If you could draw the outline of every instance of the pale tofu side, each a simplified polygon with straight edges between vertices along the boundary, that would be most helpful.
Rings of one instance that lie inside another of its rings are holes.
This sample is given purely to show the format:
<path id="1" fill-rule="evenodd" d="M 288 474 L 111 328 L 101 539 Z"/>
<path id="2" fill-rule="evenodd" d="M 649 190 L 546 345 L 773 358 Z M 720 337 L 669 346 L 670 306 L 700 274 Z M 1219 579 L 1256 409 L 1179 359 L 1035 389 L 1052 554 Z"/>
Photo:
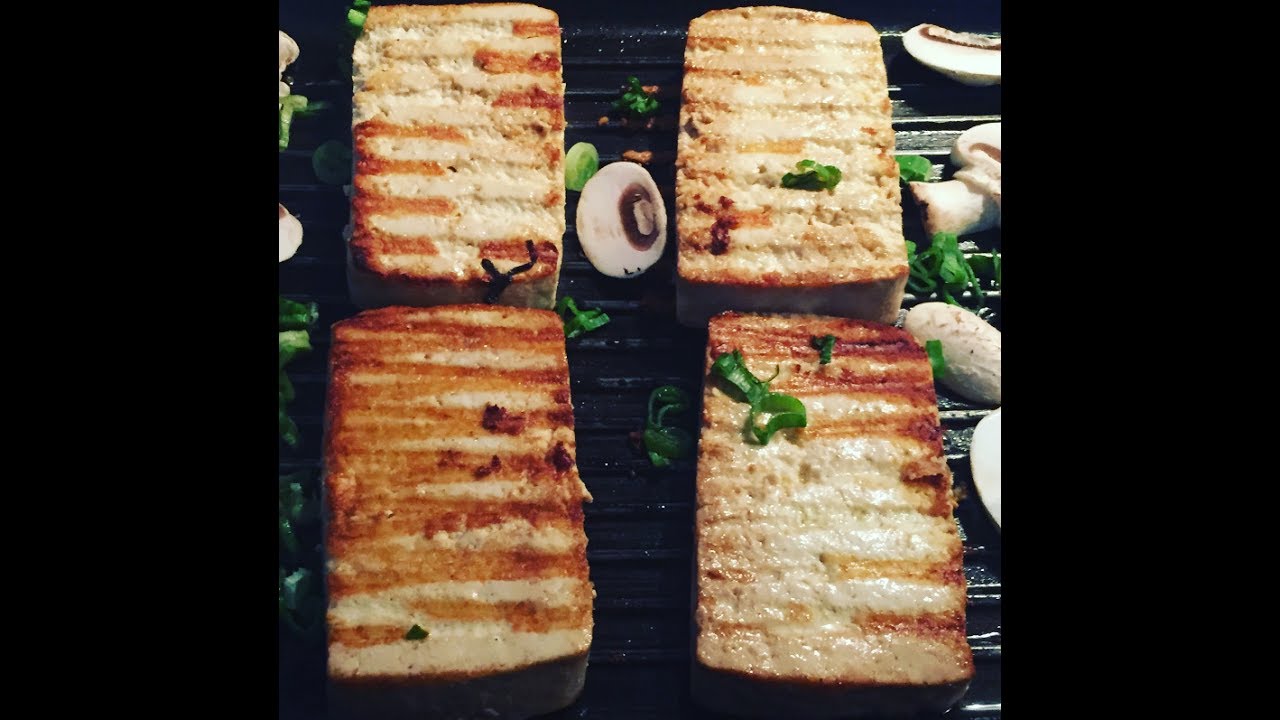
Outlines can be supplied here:
<path id="1" fill-rule="evenodd" d="M 908 272 L 902 226 L 899 179 L 885 70 L 878 32 L 868 24 L 823 13 L 773 6 L 711 11 L 689 23 L 677 159 L 678 315 L 681 322 L 696 327 L 721 310 L 810 312 L 891 322 L 899 310 Z M 781 187 L 781 178 L 805 158 L 840 168 L 844 179 L 832 190 L 808 191 Z"/>
<path id="2" fill-rule="evenodd" d="M 519 276 L 497 299 L 502 304 L 548 308 L 554 303 L 561 261 L 565 201 L 563 173 L 564 105 L 558 16 L 554 12 L 529 4 L 373 6 L 353 52 L 353 137 L 354 175 L 348 245 L 348 278 L 354 304 L 363 307 L 483 302 L 490 285 L 481 261 L 488 258 L 500 273 L 530 261 L 527 243 L 532 241 L 535 267 Z"/>
<path id="3" fill-rule="evenodd" d="M 523 717 L 564 707 L 581 691 L 592 632 L 593 589 L 588 577 L 582 503 L 591 499 L 577 472 L 575 436 L 562 322 L 552 311 L 475 305 L 419 309 L 395 307 L 364 312 L 334 325 L 325 438 L 328 661 L 332 700 L 359 717 L 382 707 L 388 716 L 447 717 L 493 711 L 493 717 Z M 422 640 L 404 637 L 415 624 L 428 633 Z"/>
<path id="4" fill-rule="evenodd" d="M 966 638 L 962 547 L 953 515 L 950 474 L 944 459 L 931 367 L 923 350 L 905 331 L 876 323 L 826 317 L 724 313 L 710 320 L 697 477 L 695 699 L 719 711 L 758 716 L 800 708 L 822 718 L 947 707 L 960 697 L 974 671 Z M 748 406 L 732 397 L 709 372 L 716 356 L 740 349 L 751 372 L 764 380 L 780 370 L 770 389 L 798 397 L 807 408 L 808 427 L 778 432 L 765 447 L 743 440 Z M 837 338 L 831 362 L 822 366 L 810 338 L 831 334 Z"/>

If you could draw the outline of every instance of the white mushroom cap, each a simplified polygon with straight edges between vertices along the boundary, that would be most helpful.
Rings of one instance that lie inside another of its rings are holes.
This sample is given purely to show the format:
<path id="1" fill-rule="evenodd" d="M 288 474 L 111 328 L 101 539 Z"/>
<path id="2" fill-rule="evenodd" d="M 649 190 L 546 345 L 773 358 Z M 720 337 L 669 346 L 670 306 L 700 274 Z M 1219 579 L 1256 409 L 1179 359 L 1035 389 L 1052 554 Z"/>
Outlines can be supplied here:
<path id="1" fill-rule="evenodd" d="M 968 33 L 955 32 L 930 24 L 921 24 L 903 34 L 904 47 L 917 61 L 966 85 L 979 86 L 999 84 L 1001 77 L 1001 40 Z"/>
<path id="2" fill-rule="evenodd" d="M 1001 122 L 978 125 L 962 133 L 955 142 L 951 155 L 952 163 L 959 168 L 951 181 L 939 183 L 911 182 L 910 188 L 921 210 L 923 221 L 930 236 L 939 231 L 962 235 L 975 233 L 1002 225 L 1001 166 Z"/>
<path id="3" fill-rule="evenodd" d="M 279 46 L 280 76 L 282 76 L 285 69 L 300 56 L 300 49 L 296 42 L 288 35 L 283 31 L 279 31 Z"/>
<path id="4" fill-rule="evenodd" d="M 979 496 L 997 527 L 1001 526 L 1001 409 L 997 409 L 981 420 L 974 431 L 970 446 L 970 459 L 974 484 Z"/>
<path id="5" fill-rule="evenodd" d="M 667 229 L 667 217 L 663 200 L 649 172 L 639 164 L 628 162 L 614 162 L 599 170 L 582 189 L 577 210 L 577 232 L 582 248 L 588 259 L 598 271 L 610 277 L 625 278 L 640 275 L 660 259 L 665 248 Z"/>
<path id="6" fill-rule="evenodd" d="M 302 243 L 303 231 L 301 223 L 287 211 L 284 205 L 279 204 L 279 262 L 284 262 L 293 256 Z"/>

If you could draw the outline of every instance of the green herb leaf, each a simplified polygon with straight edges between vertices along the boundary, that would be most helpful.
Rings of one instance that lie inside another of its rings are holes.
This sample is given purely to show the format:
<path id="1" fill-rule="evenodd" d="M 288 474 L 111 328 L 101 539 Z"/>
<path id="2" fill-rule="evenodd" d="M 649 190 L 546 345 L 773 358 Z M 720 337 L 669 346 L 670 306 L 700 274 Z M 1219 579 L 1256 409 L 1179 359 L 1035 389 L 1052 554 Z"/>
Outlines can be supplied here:
<path id="1" fill-rule="evenodd" d="M 767 445 L 774 433 L 783 428 L 802 428 L 807 426 L 807 412 L 801 400 L 789 395 L 770 392 L 757 403 L 753 404 L 748 417 L 748 427 L 760 445 Z M 771 415 L 764 428 L 757 426 L 755 420 L 757 413 L 770 413 Z"/>
<path id="2" fill-rule="evenodd" d="M 415 624 L 405 634 L 404 639 L 409 640 L 421 640 L 426 639 L 430 634 L 419 625 Z"/>
<path id="3" fill-rule="evenodd" d="M 830 364 L 832 357 L 832 353 L 836 339 L 834 335 L 829 334 L 820 338 L 816 336 L 811 336 L 811 346 L 819 351 L 820 355 L 820 364 Z"/>
<path id="4" fill-rule="evenodd" d="M 304 117 L 317 114 L 330 108 L 330 103 L 323 101 L 317 101 L 315 102 L 308 102 L 304 107 L 295 108 L 294 113 L 294 117 Z"/>
<path id="5" fill-rule="evenodd" d="M 933 169 L 932 163 L 924 157 L 913 155 L 900 155 L 895 158 L 900 169 L 900 178 L 902 182 L 921 181 L 928 181 Z"/>
<path id="6" fill-rule="evenodd" d="M 942 347 L 941 340 L 927 340 L 925 344 L 925 349 L 931 364 L 933 376 L 935 380 L 942 378 L 946 375 L 947 369 Z"/>
<path id="7" fill-rule="evenodd" d="M 588 180 L 595 175 L 599 168 L 599 158 L 597 150 L 591 143 L 580 142 L 573 145 L 566 154 L 564 162 L 565 181 L 566 189 L 573 191 L 581 192 Z"/>
<path id="8" fill-rule="evenodd" d="M 623 92 L 620 98 L 614 101 L 612 105 L 613 109 L 623 111 L 634 117 L 639 118 L 650 116 L 656 113 L 660 104 L 655 98 L 645 91 L 637 77 L 632 76 L 628 78 L 629 88 Z"/>
<path id="9" fill-rule="evenodd" d="M 564 318 L 564 328 L 566 339 L 572 339 L 599 328 L 611 321 L 609 316 L 599 309 L 580 310 L 573 299 L 566 295 L 555 305 L 555 311 L 563 316 L 568 311 L 569 315 Z"/>
<path id="10" fill-rule="evenodd" d="M 280 295 L 279 300 L 279 330 L 297 330 L 309 328 L 317 322 L 319 314 L 318 305 L 314 302 L 304 303 L 287 299 Z"/>
<path id="11" fill-rule="evenodd" d="M 833 189 L 842 179 L 842 172 L 834 166 L 822 165 L 811 159 L 807 159 L 796 163 L 796 173 L 785 173 L 781 180 L 781 186 L 785 188 L 816 191 Z"/>
<path id="12" fill-rule="evenodd" d="M 331 140 L 324 143 L 315 150 L 311 159 L 313 170 L 317 178 L 323 183 L 333 185 L 344 185 L 351 182 L 352 174 L 352 150 L 345 144 L 336 140 Z"/>

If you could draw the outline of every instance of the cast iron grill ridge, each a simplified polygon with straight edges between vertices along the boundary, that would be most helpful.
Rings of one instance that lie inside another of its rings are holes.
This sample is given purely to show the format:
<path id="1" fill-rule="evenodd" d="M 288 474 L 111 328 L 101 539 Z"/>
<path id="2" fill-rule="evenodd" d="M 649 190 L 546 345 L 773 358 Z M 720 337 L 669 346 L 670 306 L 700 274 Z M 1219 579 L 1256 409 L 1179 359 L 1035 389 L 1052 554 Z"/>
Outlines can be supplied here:
<path id="1" fill-rule="evenodd" d="M 694 461 L 679 461 L 671 470 L 653 470 L 647 458 L 632 449 L 628 435 L 643 425 L 649 390 L 672 383 L 699 397 L 707 331 L 679 327 L 674 320 L 674 247 L 669 247 L 663 262 L 637 280 L 612 280 L 595 272 L 582 254 L 574 228 L 577 194 L 569 191 L 560 296 L 573 296 L 581 307 L 605 309 L 613 321 L 601 329 L 567 343 L 581 474 L 596 500 L 585 507 L 588 559 L 596 589 L 594 638 L 585 690 L 578 702 L 552 717 L 634 718 L 703 717 L 689 697 L 692 544 L 694 513 Z M 305 240 L 296 257 L 280 265 L 280 291 L 286 298 L 318 301 L 322 320 L 312 339 L 315 350 L 288 367 L 298 395 L 290 409 L 304 437 L 298 449 L 281 451 L 281 472 L 319 469 L 329 325 L 358 311 L 347 298 L 342 230 L 349 214 L 342 188 L 318 184 L 310 168 L 311 151 L 328 139 L 349 140 L 350 83 L 324 54 L 333 55 L 338 29 L 312 35 L 283 26 L 303 48 L 300 62 L 286 73 L 295 77 L 294 93 L 329 102 L 338 110 L 294 122 L 291 146 L 280 157 L 280 201 L 305 224 Z M 576 25 L 571 12 L 562 10 L 564 80 L 566 84 L 566 148 L 584 140 L 598 147 L 602 167 L 629 149 L 654 151 L 651 170 L 671 215 L 668 243 L 674 245 L 674 159 L 687 18 L 664 18 L 660 27 Z M 960 490 L 968 494 L 958 505 L 968 592 L 968 634 L 977 670 L 969 691 L 950 716 L 991 719 L 1001 715 L 1001 537 L 973 495 L 967 448 L 975 424 L 990 411 L 939 391 L 946 455 Z M 957 135 L 975 124 L 1000 120 L 1000 88 L 964 88 L 918 66 L 902 52 L 900 32 L 885 32 L 882 39 L 888 71 L 898 154 L 920 154 L 944 165 Z M 281 717 L 317 717 L 322 709 L 323 647 L 306 658 L 282 652 Z M 660 85 L 658 121 L 652 129 L 623 128 L 609 106 L 628 76 L 635 74 L 645 84 Z M 926 239 L 909 192 L 903 191 L 905 236 L 918 243 Z M 1000 248 L 998 231 L 970 237 L 982 252 Z M 998 326 L 1001 298 L 997 290 L 988 299 Z M 606 127 L 597 123 L 605 114 L 613 119 Z M 908 294 L 904 307 L 918 302 Z"/>

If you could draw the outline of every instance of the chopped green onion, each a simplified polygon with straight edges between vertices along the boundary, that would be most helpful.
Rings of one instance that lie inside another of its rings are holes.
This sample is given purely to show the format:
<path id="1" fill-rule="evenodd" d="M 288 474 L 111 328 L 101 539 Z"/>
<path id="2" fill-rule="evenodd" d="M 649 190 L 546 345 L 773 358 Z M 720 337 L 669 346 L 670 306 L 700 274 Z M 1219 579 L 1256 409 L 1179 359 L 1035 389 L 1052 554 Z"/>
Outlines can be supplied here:
<path id="1" fill-rule="evenodd" d="M 650 393 L 646 426 L 642 436 L 643 443 L 651 461 L 655 467 L 666 467 L 671 464 L 671 460 L 685 458 L 692 453 L 694 442 L 689 432 L 680 428 L 663 426 L 666 415 L 684 413 L 690 406 L 691 402 L 687 393 L 678 387 L 667 385 L 655 389 Z"/>
<path id="2" fill-rule="evenodd" d="M 314 325 L 318 318 L 319 313 L 317 304 L 313 302 L 304 303 L 287 299 L 280 295 L 279 300 L 279 330 L 294 330 L 305 329 Z"/>
<path id="3" fill-rule="evenodd" d="M 279 336 L 279 365 L 281 369 L 290 362 L 296 355 L 312 350 L 308 332 L 304 330 L 294 330 L 290 331 L 280 331 Z"/>
<path id="4" fill-rule="evenodd" d="M 981 307 L 985 301 L 985 294 L 979 281 L 972 261 L 960 250 L 957 236 L 950 233 L 935 233 L 929 248 L 919 253 L 914 242 L 906 241 L 909 268 L 908 287 L 913 293 L 928 295 L 937 292 L 946 303 L 961 305 L 956 296 L 969 289 Z M 991 262 L 998 281 L 998 260 L 992 258 Z"/>
<path id="5" fill-rule="evenodd" d="M 781 186 L 785 188 L 816 191 L 833 189 L 842 179 L 842 172 L 834 166 L 822 165 L 811 159 L 807 159 L 796 163 L 796 173 L 785 173 L 781 180 Z"/>
<path id="6" fill-rule="evenodd" d="M 913 155 L 900 155 L 895 158 L 900 169 L 900 178 L 903 182 L 920 181 L 928 181 L 932 173 L 933 167 L 932 163 L 924 157 Z"/>
<path id="7" fill-rule="evenodd" d="M 414 624 L 405 634 L 404 639 L 409 640 L 421 640 L 426 639 L 429 635 L 428 631 L 424 630 L 420 625 Z"/>
<path id="8" fill-rule="evenodd" d="M 311 159 L 313 170 L 317 178 L 323 183 L 333 185 L 345 185 L 351 181 L 352 173 L 352 150 L 345 144 L 336 140 L 331 140 L 324 143 L 315 150 Z"/>
<path id="9" fill-rule="evenodd" d="M 569 315 L 564 318 L 564 327 L 566 339 L 572 339 L 603 326 L 611 321 L 609 316 L 600 309 L 579 310 L 574 300 L 568 296 L 564 296 L 555 306 L 555 311 L 563 316 L 568 311 Z"/>
<path id="10" fill-rule="evenodd" d="M 754 405 L 761 401 L 768 390 L 768 381 L 762 381 L 755 377 L 746 366 L 740 351 L 735 350 L 731 353 L 721 354 L 713 363 L 712 372 L 718 375 L 728 382 L 741 393 L 740 399 Z"/>
<path id="11" fill-rule="evenodd" d="M 296 111 L 307 106 L 307 97 L 292 94 L 280 99 L 279 104 L 279 149 L 283 150 L 288 148 L 290 137 L 290 130 L 293 116 Z"/>
<path id="12" fill-rule="evenodd" d="M 597 150 L 591 143 L 580 142 L 573 145 L 565 155 L 565 185 L 568 190 L 581 192 L 588 180 L 595 175 L 599 167 L 599 158 Z"/>
<path id="13" fill-rule="evenodd" d="M 943 352 L 941 340 L 926 340 L 925 347 L 930 362 L 934 379 L 939 379 L 945 376 L 947 371 L 947 367 Z"/>
<path id="14" fill-rule="evenodd" d="M 818 350 L 820 354 L 820 364 L 830 364 L 832 357 L 832 353 L 836 340 L 834 335 L 829 334 L 820 338 L 812 335 L 810 343 L 813 348 Z"/>
<path id="15" fill-rule="evenodd" d="M 367 11 L 371 6 L 371 0 L 353 0 L 352 4 L 352 8 L 363 11 Z"/>
<path id="16" fill-rule="evenodd" d="M 643 88 L 637 77 L 632 76 L 628 78 L 628 87 L 619 99 L 614 101 L 612 105 L 613 109 L 623 111 L 637 118 L 641 118 L 653 115 L 658 110 L 660 103 Z"/>
<path id="17" fill-rule="evenodd" d="M 368 14 L 362 11 L 354 8 L 348 10 L 347 17 L 347 30 L 351 37 L 358 38 L 363 32 L 363 28 Z"/>
<path id="18" fill-rule="evenodd" d="M 762 398 L 759 403 L 753 404 L 748 417 L 748 426 L 760 445 L 767 445 L 775 432 L 783 428 L 802 428 L 807 426 L 807 414 L 806 409 L 800 400 L 790 395 L 770 392 Z M 764 428 L 757 426 L 755 420 L 757 413 L 770 413 L 771 415 Z"/>

